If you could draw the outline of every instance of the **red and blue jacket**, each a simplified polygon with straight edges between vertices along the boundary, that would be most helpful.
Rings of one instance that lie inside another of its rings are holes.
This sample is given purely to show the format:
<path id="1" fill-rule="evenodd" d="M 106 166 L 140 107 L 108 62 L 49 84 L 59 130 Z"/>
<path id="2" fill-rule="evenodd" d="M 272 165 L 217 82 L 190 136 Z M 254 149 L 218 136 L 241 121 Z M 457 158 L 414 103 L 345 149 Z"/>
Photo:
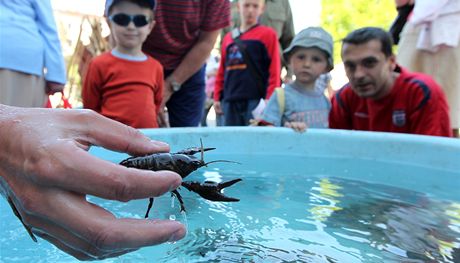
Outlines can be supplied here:
<path id="1" fill-rule="evenodd" d="M 257 77 L 253 76 L 252 72 L 248 67 L 241 51 L 232 38 L 232 31 L 226 34 L 222 42 L 221 55 L 221 59 L 216 79 L 214 94 L 214 100 L 219 101 L 223 100 L 228 101 L 236 101 L 265 98 L 268 99 L 271 95 L 276 87 L 280 87 L 280 70 L 281 70 L 278 38 L 276 33 L 272 28 L 261 25 L 256 25 L 240 35 L 239 37 L 256 70 L 261 73 L 264 90 L 264 94 L 261 94 L 260 89 L 257 83 Z"/>

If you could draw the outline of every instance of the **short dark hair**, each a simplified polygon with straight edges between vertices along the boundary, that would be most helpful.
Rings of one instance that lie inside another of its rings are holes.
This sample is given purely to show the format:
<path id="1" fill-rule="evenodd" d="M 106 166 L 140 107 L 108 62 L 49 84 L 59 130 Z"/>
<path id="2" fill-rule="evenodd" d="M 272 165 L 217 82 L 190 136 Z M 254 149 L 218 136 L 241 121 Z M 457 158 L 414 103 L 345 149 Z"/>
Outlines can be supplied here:
<path id="1" fill-rule="evenodd" d="M 142 0 L 113 0 L 113 2 L 110 6 L 108 10 L 107 14 L 110 15 L 114 7 L 123 2 L 126 2 L 135 4 L 142 8 L 145 8 L 151 10 L 152 8 L 148 1 Z"/>
<path id="2" fill-rule="evenodd" d="M 342 41 L 342 44 L 346 44 L 345 43 L 357 45 L 366 43 L 372 40 L 379 40 L 381 44 L 381 50 L 387 58 L 393 55 L 392 49 L 393 43 L 391 35 L 388 32 L 381 28 L 375 27 L 365 27 L 353 31 L 346 36 Z"/>

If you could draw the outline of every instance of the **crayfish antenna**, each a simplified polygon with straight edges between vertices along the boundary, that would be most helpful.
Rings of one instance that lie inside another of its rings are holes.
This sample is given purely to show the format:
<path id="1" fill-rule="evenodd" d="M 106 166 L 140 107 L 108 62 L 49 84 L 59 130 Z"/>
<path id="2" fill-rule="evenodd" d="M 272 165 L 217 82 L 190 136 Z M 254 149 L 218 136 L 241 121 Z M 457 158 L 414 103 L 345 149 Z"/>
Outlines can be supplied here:
<path id="1" fill-rule="evenodd" d="M 242 164 L 240 163 L 235 161 L 223 160 L 213 160 L 215 161 L 211 161 L 209 162 L 204 164 L 204 166 L 207 166 L 208 164 L 220 162 L 225 162 L 229 163 Z"/>

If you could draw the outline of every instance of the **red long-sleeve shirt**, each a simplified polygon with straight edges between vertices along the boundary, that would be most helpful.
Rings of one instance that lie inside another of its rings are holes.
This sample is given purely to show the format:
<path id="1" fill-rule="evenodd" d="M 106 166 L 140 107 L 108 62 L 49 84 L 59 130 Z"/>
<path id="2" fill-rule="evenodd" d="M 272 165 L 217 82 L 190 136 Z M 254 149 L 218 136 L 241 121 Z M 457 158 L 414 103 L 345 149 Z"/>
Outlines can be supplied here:
<path id="1" fill-rule="evenodd" d="M 440 87 L 430 76 L 420 73 L 410 72 L 398 66 L 397 69 L 400 73 L 393 86 L 390 94 L 378 100 L 367 99 L 359 97 L 351 88 L 349 84 L 339 90 L 332 99 L 332 108 L 329 117 L 329 128 L 405 133 L 442 136 L 451 137 L 452 133 L 449 117 L 449 110 L 445 95 Z"/>
<path id="2" fill-rule="evenodd" d="M 82 93 L 83 104 L 84 108 L 91 109 L 105 116 L 118 121 L 135 128 L 158 128 L 157 118 L 163 94 L 163 69 L 160 63 L 148 55 L 146 61 L 130 61 L 113 56 L 109 51 L 95 58 L 90 62 L 84 82 Z"/>

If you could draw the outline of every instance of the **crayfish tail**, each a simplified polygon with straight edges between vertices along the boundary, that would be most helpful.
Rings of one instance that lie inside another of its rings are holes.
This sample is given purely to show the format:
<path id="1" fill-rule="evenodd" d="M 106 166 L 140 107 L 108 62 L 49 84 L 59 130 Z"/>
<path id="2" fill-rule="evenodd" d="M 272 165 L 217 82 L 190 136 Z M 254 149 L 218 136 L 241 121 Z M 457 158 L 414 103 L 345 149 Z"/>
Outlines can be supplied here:
<path id="1" fill-rule="evenodd" d="M 205 192 L 197 193 L 202 197 L 210 201 L 223 202 L 237 202 L 241 200 L 239 199 L 226 196 L 220 192 L 216 191 L 208 191 L 210 192 Z"/>

